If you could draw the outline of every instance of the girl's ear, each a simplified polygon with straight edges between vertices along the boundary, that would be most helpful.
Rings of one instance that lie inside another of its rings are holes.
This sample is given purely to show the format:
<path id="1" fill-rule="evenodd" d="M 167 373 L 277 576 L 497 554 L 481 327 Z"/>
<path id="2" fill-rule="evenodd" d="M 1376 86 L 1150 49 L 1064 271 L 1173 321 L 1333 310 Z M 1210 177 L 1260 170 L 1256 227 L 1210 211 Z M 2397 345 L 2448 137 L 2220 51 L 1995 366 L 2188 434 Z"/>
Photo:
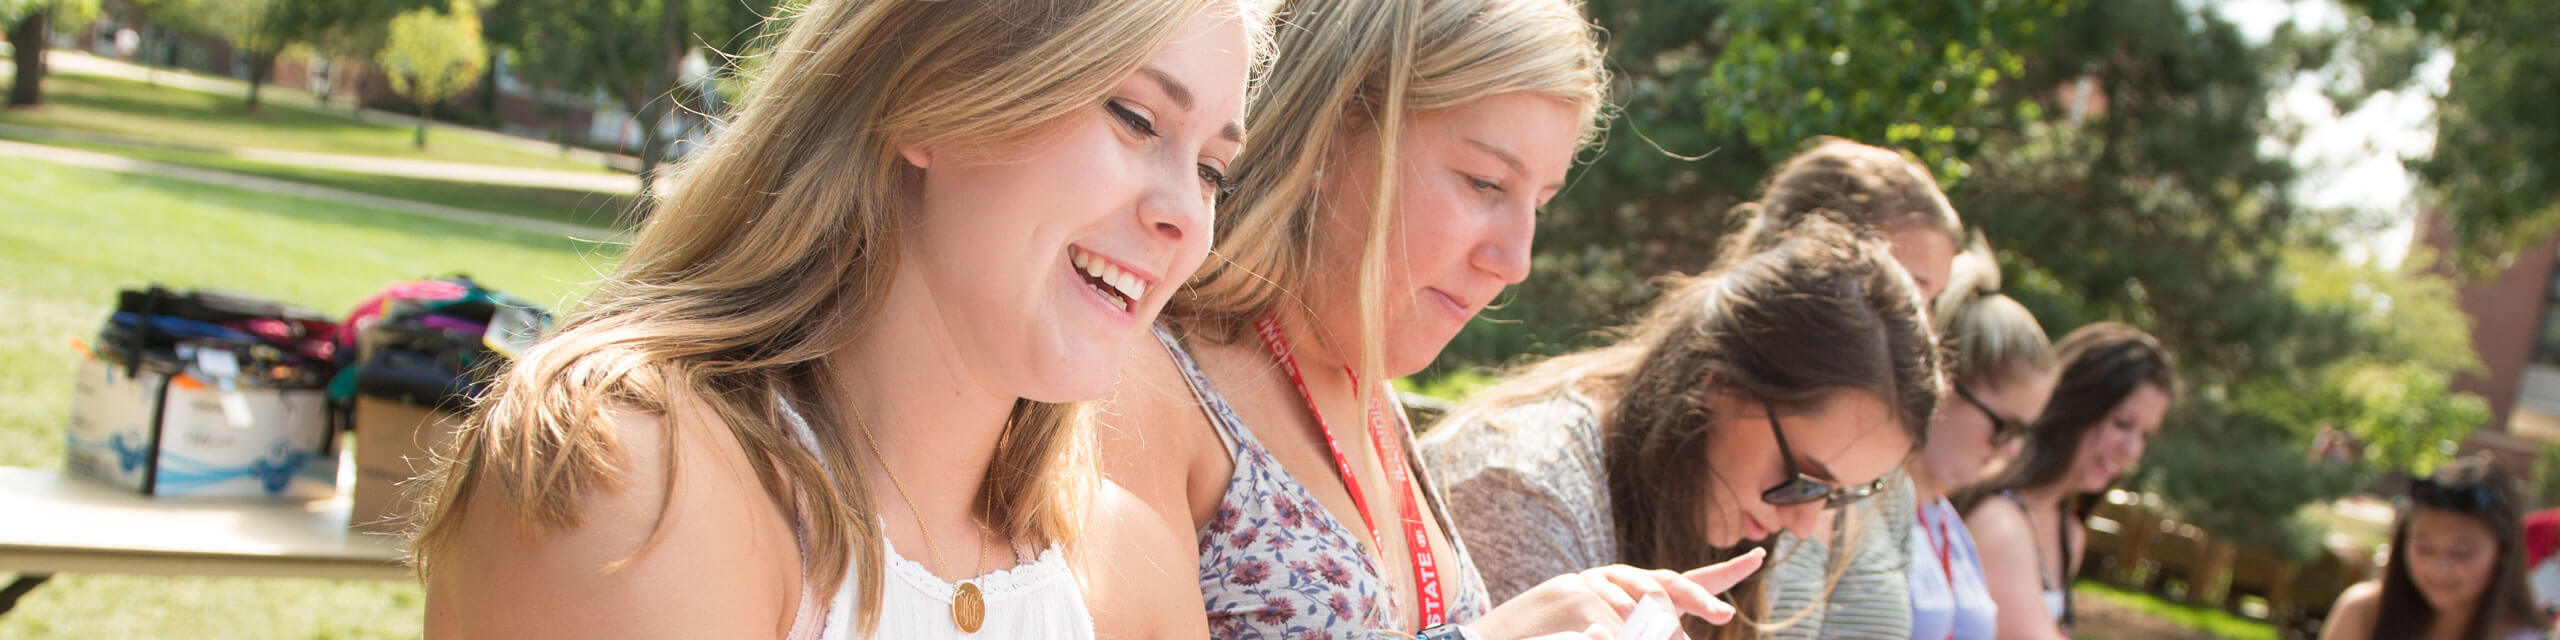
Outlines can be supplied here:
<path id="1" fill-rule="evenodd" d="M 899 149 L 899 155 L 909 164 L 918 169 L 928 169 L 931 162 L 931 153 L 928 149 L 918 146 L 904 146 Z"/>

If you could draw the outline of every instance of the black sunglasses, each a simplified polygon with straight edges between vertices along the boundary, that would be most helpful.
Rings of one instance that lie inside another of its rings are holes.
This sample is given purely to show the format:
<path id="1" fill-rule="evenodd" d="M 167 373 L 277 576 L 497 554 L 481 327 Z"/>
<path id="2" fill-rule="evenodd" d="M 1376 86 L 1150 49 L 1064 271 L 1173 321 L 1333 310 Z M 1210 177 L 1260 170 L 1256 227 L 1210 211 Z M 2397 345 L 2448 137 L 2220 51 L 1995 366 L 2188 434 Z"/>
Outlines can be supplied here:
<path id="1" fill-rule="evenodd" d="M 1972 394 L 1962 385 L 1951 385 L 1959 397 L 1972 405 L 1983 413 L 1990 421 L 1993 427 L 1991 437 L 1993 443 L 1998 444 L 2023 433 L 2025 426 L 2024 422 L 2003 415 Z"/>
<path id="2" fill-rule="evenodd" d="M 1825 501 L 1825 508 L 1838 508 L 1868 497 L 1881 489 L 1885 481 L 1882 477 L 1868 484 L 1851 487 L 1838 487 L 1803 474 L 1797 465 L 1778 421 L 1778 414 L 1770 403 L 1763 401 L 1764 410 L 1768 413 L 1771 427 L 1789 480 L 1764 491 L 1761 496 L 1763 501 L 1771 505 L 1786 506 Z"/>
<path id="3" fill-rule="evenodd" d="M 2430 478 L 2420 478 L 2412 481 L 2410 496 L 2413 501 L 2422 506 L 2466 512 L 2486 512 L 2497 503 L 2497 490 L 2488 484 L 2451 485 L 2439 484 Z"/>

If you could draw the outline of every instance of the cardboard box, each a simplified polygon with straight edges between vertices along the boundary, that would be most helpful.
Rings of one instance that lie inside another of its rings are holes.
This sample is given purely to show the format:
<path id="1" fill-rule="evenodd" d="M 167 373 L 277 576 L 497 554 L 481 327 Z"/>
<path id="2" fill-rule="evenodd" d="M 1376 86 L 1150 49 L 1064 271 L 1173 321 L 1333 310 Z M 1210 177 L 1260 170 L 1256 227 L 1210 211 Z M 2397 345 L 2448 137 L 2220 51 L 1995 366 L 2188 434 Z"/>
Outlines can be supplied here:
<path id="1" fill-rule="evenodd" d="M 323 390 L 248 386 L 204 375 L 199 371 L 146 367 L 131 371 L 124 365 L 88 357 L 80 365 L 67 433 L 66 466 L 73 473 L 89 476 L 151 496 L 262 497 L 297 500 L 326 498 L 335 494 L 339 463 Z"/>
<path id="2" fill-rule="evenodd" d="M 415 510 L 416 496 L 409 494 L 408 481 L 431 468 L 434 453 L 448 443 L 462 423 L 461 414 L 376 397 L 362 396 L 355 399 L 354 454 L 356 469 L 349 524 L 355 530 L 376 533 L 395 533 L 404 529 Z"/>

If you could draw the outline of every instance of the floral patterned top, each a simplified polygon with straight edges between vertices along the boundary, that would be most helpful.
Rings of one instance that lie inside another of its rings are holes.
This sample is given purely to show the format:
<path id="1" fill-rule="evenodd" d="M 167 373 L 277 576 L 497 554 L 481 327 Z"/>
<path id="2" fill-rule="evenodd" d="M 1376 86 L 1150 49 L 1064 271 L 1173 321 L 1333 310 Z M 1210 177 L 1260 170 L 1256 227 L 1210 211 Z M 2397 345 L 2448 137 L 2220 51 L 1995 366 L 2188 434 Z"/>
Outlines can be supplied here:
<path id="1" fill-rule="evenodd" d="M 1375 557 L 1358 544 L 1359 535 L 1330 514 L 1259 443 L 1176 338 L 1159 325 L 1154 332 L 1180 370 L 1236 466 L 1212 521 L 1198 531 L 1199 581 L 1213 638 L 1364 639 L 1372 629 L 1401 629 L 1405 619 Z M 1486 590 L 1443 506 L 1417 455 L 1407 457 L 1417 467 L 1411 471 L 1457 557 L 1456 568 L 1444 577 L 1450 622 L 1463 623 L 1484 615 L 1490 607 Z M 1403 446 L 1414 448 L 1408 431 Z"/>

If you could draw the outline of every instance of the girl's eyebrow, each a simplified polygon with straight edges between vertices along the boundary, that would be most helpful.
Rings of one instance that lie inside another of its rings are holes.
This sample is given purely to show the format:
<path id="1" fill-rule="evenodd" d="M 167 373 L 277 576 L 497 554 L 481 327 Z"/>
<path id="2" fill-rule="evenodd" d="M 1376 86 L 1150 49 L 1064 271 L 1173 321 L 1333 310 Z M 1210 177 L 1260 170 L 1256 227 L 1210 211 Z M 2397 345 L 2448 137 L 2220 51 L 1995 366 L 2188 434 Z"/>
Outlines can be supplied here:
<path id="1" fill-rule="evenodd" d="M 1510 150 L 1489 142 L 1479 139 L 1470 137 L 1465 139 L 1467 143 L 1493 156 L 1509 167 L 1511 171 L 1520 176 L 1528 176 L 1530 172 L 1519 155 Z M 1547 189 L 1561 189 L 1561 182 L 1543 186 Z"/>
<path id="2" fill-rule="evenodd" d="M 1162 93 L 1179 107 L 1187 112 L 1195 111 L 1197 104 L 1195 95 L 1188 86 L 1177 79 L 1169 73 L 1153 66 L 1146 66 L 1138 70 L 1140 76 L 1154 80 Z M 1223 126 L 1219 133 L 1220 137 L 1230 142 L 1241 143 L 1243 135 L 1243 125 L 1236 121 L 1230 121 Z"/>

